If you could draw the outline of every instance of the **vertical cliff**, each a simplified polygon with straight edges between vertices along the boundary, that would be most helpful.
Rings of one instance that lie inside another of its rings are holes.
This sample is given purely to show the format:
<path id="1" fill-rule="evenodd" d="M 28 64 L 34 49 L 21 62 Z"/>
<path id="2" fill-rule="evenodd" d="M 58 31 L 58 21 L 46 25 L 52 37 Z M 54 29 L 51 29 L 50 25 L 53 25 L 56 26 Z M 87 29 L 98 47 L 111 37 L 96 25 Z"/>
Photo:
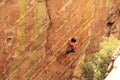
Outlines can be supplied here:
<path id="1" fill-rule="evenodd" d="M 43 59 L 46 52 L 47 34 L 47 29 L 49 24 L 49 20 L 46 9 L 46 5 L 45 1 L 28 0 L 3 0 L 1 1 L 0 2 L 0 27 L 1 25 L 0 34 L 0 53 L 1 51 L 0 58 L 0 74 L 1 80 L 8 80 L 6 79 L 13 80 L 27 80 L 31 78 L 36 71 L 38 69 L 45 63 L 42 63 L 36 66 L 37 63 L 39 62 Z M 37 69 L 35 69 L 36 67 Z"/>
<path id="2" fill-rule="evenodd" d="M 75 71 L 79 71 L 79 63 L 82 59 L 84 62 L 88 55 L 99 50 L 99 43 L 102 39 L 101 36 L 108 36 L 112 34 L 116 36 L 115 37 L 119 39 L 120 37 L 120 26 L 119 22 L 120 10 L 120 1 L 118 0 L 102 0 L 100 1 L 92 0 L 40 0 L 1 0 L 0 3 L 0 59 L 0 79 L 3 80 L 70 80 L 73 78 L 79 78 L 79 72 L 78 73 Z M 77 52 L 73 54 L 67 55 L 65 55 L 68 46 L 68 42 L 72 37 L 76 37 L 78 45 L 77 46 Z M 109 28 L 109 23 L 112 23 L 111 28 Z"/>

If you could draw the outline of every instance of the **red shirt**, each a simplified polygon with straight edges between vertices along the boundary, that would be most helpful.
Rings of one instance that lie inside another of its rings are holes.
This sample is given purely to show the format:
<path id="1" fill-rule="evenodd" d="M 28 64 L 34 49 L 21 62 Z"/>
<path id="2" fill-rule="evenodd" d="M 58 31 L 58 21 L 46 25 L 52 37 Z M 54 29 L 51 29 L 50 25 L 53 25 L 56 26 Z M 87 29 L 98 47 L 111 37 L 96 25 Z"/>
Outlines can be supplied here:
<path id="1" fill-rule="evenodd" d="M 71 48 L 72 50 L 76 50 L 76 44 L 71 44 Z"/>

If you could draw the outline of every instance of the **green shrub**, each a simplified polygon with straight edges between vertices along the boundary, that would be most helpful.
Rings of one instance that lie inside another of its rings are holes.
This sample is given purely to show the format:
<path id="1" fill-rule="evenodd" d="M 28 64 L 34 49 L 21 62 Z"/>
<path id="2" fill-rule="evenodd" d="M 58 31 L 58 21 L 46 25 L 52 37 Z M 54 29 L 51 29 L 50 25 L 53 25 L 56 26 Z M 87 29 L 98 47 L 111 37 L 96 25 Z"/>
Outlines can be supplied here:
<path id="1" fill-rule="evenodd" d="M 111 57 L 115 50 L 119 42 L 119 40 L 118 40 L 112 36 L 108 38 L 107 37 L 103 37 L 103 40 L 100 44 L 100 51 L 95 53 L 92 54 L 94 55 L 90 55 L 86 63 L 87 64 L 82 65 L 83 70 L 83 74 L 84 74 L 86 79 L 89 80 L 104 80 L 106 71 L 111 60 Z"/>
<path id="2" fill-rule="evenodd" d="M 84 77 L 90 80 L 93 80 L 94 73 L 94 69 L 93 71 L 92 66 L 88 66 L 88 64 L 82 64 L 83 70 L 85 70 L 81 72 L 84 72 L 81 74 L 84 74 Z"/>

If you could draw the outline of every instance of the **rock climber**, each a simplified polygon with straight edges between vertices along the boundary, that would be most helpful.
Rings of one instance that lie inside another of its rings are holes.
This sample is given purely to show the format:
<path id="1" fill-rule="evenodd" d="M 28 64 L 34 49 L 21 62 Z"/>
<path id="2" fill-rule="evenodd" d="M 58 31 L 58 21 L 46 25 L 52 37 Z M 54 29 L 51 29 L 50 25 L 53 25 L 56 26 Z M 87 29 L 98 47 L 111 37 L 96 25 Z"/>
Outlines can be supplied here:
<path id="1" fill-rule="evenodd" d="M 71 50 L 67 50 L 66 53 L 69 54 L 73 52 L 76 52 L 76 47 L 77 43 L 76 38 L 72 38 L 70 42 L 69 41 L 70 49 Z"/>

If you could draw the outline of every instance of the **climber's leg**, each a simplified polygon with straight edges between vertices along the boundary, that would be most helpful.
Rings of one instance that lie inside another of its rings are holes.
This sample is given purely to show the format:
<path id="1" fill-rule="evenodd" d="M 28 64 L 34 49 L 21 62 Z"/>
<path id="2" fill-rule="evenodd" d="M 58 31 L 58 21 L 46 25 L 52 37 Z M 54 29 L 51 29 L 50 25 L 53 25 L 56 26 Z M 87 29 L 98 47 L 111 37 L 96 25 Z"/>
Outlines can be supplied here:
<path id="1" fill-rule="evenodd" d="M 68 54 L 69 54 L 76 51 L 72 50 L 69 50 L 65 52 Z"/>

